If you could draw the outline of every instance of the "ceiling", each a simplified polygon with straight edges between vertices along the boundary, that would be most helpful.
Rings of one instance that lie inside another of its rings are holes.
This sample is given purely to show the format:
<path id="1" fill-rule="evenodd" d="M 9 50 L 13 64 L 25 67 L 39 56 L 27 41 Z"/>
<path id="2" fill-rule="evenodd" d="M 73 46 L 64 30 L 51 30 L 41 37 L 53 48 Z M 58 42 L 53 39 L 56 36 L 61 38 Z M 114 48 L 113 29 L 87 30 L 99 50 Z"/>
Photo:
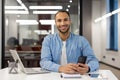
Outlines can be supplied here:
<path id="1" fill-rule="evenodd" d="M 78 1 L 80 0 L 71 0 L 73 2 L 71 3 L 69 2 L 70 0 L 23 0 L 22 1 L 27 7 L 32 6 L 43 5 L 41 6 L 45 5 L 48 6 L 46 5 L 51 6 L 57 6 L 57 5 L 61 6 L 62 4 L 63 8 L 64 9 L 66 10 L 68 8 L 71 15 L 72 14 L 78 14 Z M 70 5 L 70 8 L 66 7 L 69 5 Z"/>

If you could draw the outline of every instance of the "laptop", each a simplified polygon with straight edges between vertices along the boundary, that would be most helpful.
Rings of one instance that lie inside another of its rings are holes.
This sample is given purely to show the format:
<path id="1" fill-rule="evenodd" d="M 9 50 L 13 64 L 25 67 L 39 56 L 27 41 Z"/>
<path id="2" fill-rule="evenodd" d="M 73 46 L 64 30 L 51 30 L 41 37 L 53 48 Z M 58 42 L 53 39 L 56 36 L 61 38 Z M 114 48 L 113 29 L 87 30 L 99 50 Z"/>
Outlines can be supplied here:
<path id="1" fill-rule="evenodd" d="M 23 72 L 27 74 L 38 74 L 49 73 L 50 71 L 44 69 L 38 68 L 25 68 L 16 50 L 9 50 L 15 62 L 16 61 L 17 61 L 19 66 L 19 69 Z"/>

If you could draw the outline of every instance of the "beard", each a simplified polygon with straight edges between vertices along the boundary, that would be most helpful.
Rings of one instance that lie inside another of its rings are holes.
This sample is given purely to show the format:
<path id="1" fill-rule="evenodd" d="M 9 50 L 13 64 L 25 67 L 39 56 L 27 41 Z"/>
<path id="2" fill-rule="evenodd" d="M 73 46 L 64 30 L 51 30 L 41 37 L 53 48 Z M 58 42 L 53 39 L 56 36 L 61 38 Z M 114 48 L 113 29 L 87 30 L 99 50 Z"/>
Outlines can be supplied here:
<path id="1" fill-rule="evenodd" d="M 58 31 L 63 34 L 65 34 L 69 32 L 70 27 L 65 31 L 63 31 L 58 28 Z"/>

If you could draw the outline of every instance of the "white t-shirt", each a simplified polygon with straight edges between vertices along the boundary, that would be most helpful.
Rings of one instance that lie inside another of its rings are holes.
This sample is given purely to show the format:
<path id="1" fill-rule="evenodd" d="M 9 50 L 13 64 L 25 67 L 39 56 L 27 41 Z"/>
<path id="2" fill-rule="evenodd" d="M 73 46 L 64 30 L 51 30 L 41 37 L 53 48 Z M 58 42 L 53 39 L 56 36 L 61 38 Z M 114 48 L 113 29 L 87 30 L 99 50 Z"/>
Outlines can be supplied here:
<path id="1" fill-rule="evenodd" d="M 66 65 L 67 64 L 67 60 L 66 51 L 66 41 L 63 41 L 62 51 L 61 56 L 61 65 Z"/>

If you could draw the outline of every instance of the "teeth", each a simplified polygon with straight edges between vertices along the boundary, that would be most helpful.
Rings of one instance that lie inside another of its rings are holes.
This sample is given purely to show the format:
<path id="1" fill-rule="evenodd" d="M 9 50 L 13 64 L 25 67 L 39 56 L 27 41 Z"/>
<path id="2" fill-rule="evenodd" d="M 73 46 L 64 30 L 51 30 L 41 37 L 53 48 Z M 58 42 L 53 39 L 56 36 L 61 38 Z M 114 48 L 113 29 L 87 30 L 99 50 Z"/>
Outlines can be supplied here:
<path id="1" fill-rule="evenodd" d="M 65 29 L 67 27 L 63 26 L 65 27 L 61 27 L 60 29 Z"/>

